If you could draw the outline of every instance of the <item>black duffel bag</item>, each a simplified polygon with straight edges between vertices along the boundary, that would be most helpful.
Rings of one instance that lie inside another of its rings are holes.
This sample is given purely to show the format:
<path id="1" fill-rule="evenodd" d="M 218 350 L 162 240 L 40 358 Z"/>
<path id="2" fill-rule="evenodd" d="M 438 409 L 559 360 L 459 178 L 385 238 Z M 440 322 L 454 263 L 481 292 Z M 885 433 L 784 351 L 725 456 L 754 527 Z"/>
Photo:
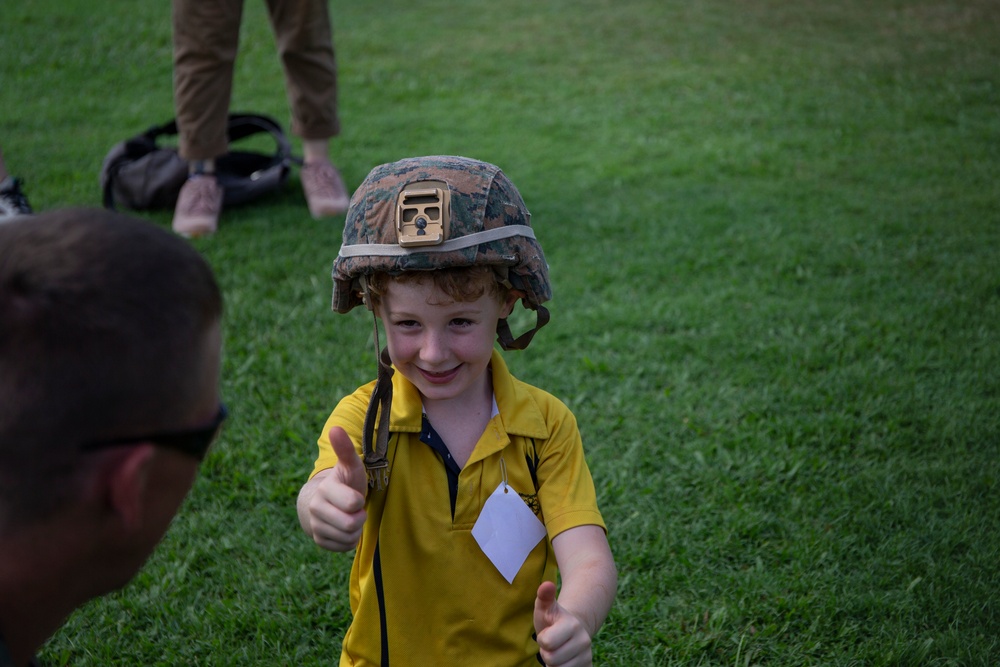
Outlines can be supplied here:
<path id="1" fill-rule="evenodd" d="M 176 120 L 171 120 L 115 145 L 103 160 L 100 176 L 104 207 L 111 209 L 122 207 L 136 210 L 173 209 L 181 187 L 188 176 L 188 164 L 178 154 L 176 147 L 157 145 L 160 137 L 177 135 Z M 223 205 L 227 207 L 246 203 L 280 189 L 287 180 L 292 162 L 300 160 L 292 156 L 290 143 L 280 125 L 272 118 L 260 114 L 234 113 L 229 115 L 227 130 L 230 151 L 216 160 L 216 176 L 224 192 Z M 265 132 L 275 140 L 275 151 L 269 154 L 248 150 L 233 150 L 233 143 Z"/>

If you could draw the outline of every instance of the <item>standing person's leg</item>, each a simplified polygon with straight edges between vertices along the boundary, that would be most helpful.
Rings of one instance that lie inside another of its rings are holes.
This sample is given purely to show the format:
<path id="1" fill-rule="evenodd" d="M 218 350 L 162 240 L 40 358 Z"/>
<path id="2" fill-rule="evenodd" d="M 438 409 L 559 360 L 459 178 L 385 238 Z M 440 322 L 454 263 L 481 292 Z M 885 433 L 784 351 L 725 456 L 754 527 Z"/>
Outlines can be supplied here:
<path id="1" fill-rule="evenodd" d="M 210 234 L 216 230 L 222 206 L 223 192 L 214 175 L 215 159 L 228 151 L 226 131 L 244 0 L 173 0 L 174 99 L 179 133 L 179 153 L 189 162 L 191 177 L 182 188 L 176 205 L 173 226 L 175 231 L 186 236 Z"/>
<path id="2" fill-rule="evenodd" d="M 300 175 L 311 214 L 317 218 L 345 213 L 349 204 L 349 198 L 341 176 L 329 159 L 329 140 L 339 134 L 340 128 L 337 106 L 337 77 L 331 25 L 327 0 L 268 0 L 268 7 L 279 53 L 284 68 L 287 92 L 292 114 L 292 132 L 303 139 L 304 164 Z"/>

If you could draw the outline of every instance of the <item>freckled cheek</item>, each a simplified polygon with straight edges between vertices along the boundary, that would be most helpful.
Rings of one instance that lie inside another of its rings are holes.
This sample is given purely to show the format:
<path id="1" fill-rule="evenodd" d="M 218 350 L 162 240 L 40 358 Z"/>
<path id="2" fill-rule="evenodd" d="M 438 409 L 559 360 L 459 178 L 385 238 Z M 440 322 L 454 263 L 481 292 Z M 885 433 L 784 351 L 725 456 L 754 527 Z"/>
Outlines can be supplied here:
<path id="1" fill-rule="evenodd" d="M 457 345 L 453 348 L 457 356 L 467 361 L 476 361 L 490 357 L 493 348 L 492 341 L 475 341 L 469 340 L 460 345 Z"/>
<path id="2" fill-rule="evenodd" d="M 419 356 L 422 347 L 419 336 L 396 335 L 389 338 L 388 343 L 390 355 L 395 363 L 403 363 L 411 361 Z"/>

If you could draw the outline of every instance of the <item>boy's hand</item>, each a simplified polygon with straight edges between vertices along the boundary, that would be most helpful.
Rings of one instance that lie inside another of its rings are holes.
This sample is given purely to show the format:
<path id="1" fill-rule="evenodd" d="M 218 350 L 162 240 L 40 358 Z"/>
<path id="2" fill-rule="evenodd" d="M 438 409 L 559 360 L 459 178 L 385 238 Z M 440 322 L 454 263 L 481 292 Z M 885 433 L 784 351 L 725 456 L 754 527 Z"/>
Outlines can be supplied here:
<path id="1" fill-rule="evenodd" d="M 592 665 L 591 637 L 579 618 L 561 606 L 556 599 L 556 585 L 552 582 L 543 582 L 538 589 L 534 609 L 534 625 L 542 658 L 548 667 L 587 666 Z"/>
<path id="2" fill-rule="evenodd" d="M 313 479 L 318 483 L 307 503 L 308 522 L 314 541 L 321 547 L 335 551 L 347 551 L 354 548 L 360 538 L 366 517 L 364 506 L 368 486 L 366 469 L 350 438 L 343 429 L 334 426 L 329 433 L 330 442 L 339 462 L 321 479 Z"/>

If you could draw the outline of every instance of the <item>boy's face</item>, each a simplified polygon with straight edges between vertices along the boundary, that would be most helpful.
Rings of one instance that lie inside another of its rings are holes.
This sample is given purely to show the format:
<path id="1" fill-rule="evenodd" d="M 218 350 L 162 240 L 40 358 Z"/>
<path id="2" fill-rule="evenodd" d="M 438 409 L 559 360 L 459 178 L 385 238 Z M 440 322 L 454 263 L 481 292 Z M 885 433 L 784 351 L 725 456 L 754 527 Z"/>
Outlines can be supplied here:
<path id="1" fill-rule="evenodd" d="M 490 362 L 498 320 L 508 316 L 517 297 L 512 296 L 507 304 L 500 304 L 495 297 L 487 293 L 475 301 L 466 302 L 454 301 L 429 280 L 418 282 L 390 282 L 382 297 L 379 312 L 385 327 L 389 352 L 393 364 L 419 391 L 426 400 L 441 400 L 484 395 L 488 378 L 485 372 Z"/>

